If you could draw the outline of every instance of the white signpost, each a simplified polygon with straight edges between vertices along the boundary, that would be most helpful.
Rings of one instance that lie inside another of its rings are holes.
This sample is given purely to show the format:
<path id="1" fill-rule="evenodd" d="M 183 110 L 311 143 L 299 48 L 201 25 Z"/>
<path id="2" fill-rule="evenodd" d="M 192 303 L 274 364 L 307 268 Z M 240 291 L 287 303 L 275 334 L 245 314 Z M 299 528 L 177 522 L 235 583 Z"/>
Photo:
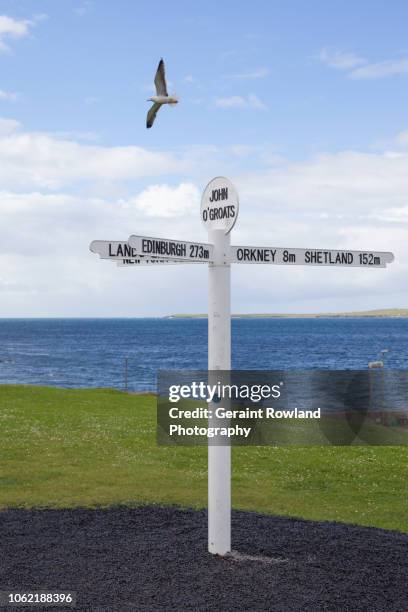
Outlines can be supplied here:
<path id="1" fill-rule="evenodd" d="M 395 259 L 391 252 L 356 251 L 333 249 L 309 249 L 249 246 L 230 246 L 230 233 L 236 221 L 239 210 L 238 194 L 230 181 L 223 177 L 216 177 L 206 186 L 201 203 L 201 219 L 208 232 L 208 244 L 131 235 L 127 242 L 111 241 L 93 241 L 89 247 L 92 252 L 99 254 L 101 258 L 116 261 L 119 266 L 136 267 L 142 265 L 163 265 L 189 263 L 209 263 L 208 304 L 208 371 L 231 370 L 231 335 L 230 268 L 232 263 L 320 266 L 333 266 L 383 268 Z M 224 555 L 231 551 L 231 449 L 229 445 L 208 445 L 208 548 L 210 553 Z"/>

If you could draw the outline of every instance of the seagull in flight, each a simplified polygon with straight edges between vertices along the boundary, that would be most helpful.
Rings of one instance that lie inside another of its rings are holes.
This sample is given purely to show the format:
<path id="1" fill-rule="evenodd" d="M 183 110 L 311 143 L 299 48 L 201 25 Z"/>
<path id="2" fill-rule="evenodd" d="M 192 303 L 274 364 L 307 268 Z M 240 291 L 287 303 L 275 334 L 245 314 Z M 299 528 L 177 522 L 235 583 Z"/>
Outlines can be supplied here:
<path id="1" fill-rule="evenodd" d="M 157 112 L 163 104 L 168 104 L 173 105 L 178 103 L 178 99 L 173 93 L 172 97 L 168 95 L 165 75 L 165 68 L 163 59 L 161 59 L 158 66 L 154 80 L 156 89 L 156 95 L 151 97 L 146 101 L 152 101 L 153 105 L 148 112 L 146 124 L 147 128 L 151 128 L 155 120 Z"/>

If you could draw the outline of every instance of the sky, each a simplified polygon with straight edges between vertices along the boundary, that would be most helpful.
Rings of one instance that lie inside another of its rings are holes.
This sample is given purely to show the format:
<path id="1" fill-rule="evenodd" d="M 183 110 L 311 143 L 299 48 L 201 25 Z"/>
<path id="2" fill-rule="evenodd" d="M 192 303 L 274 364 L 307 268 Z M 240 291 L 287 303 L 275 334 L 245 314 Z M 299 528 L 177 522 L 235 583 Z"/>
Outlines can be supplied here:
<path id="1" fill-rule="evenodd" d="M 232 312 L 315 312 L 408 307 L 406 284 L 408 245 L 408 48 L 406 40 L 407 2 L 277 1 L 167 2 L 82 0 L 0 0 L 0 317 L 47 317 L 160 316 L 174 313 L 207 311 L 207 266 L 179 265 L 137 269 L 121 269 L 89 252 L 91 240 L 126 240 L 131 233 L 205 242 L 208 238 L 199 218 L 200 195 L 211 177 L 223 175 L 234 181 L 240 197 L 240 213 L 231 237 L 233 244 L 324 249 L 392 250 L 396 261 L 386 270 L 240 265 L 232 267 Z M 165 59 L 169 90 L 181 98 L 177 108 L 162 108 L 151 130 L 144 127 L 156 68 L 160 57 Z"/>

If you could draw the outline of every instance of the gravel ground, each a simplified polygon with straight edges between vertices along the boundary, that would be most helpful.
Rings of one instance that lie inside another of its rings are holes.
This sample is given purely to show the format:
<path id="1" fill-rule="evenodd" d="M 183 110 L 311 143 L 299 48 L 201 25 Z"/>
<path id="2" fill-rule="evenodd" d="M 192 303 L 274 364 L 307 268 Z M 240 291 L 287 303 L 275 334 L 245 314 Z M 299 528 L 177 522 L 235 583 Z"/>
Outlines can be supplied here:
<path id="1" fill-rule="evenodd" d="M 67 590 L 77 591 L 77 609 L 96 611 L 165 611 L 170 610 L 282 612 L 291 611 L 396 611 L 408 611 L 408 535 L 390 531 L 324 522 L 314 522 L 235 511 L 233 515 L 233 545 L 236 553 L 229 558 L 214 557 L 206 552 L 206 512 L 149 506 L 133 509 L 127 508 L 56 510 L 8 510 L 0 513 L 0 590 L 34 589 Z"/>

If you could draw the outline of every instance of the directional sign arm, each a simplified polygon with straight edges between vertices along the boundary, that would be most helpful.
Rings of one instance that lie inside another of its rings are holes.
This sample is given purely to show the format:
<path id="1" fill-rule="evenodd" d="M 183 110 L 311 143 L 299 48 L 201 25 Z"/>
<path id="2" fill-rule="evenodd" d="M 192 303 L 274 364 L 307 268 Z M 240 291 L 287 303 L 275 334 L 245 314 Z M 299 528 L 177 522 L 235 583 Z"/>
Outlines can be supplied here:
<path id="1" fill-rule="evenodd" d="M 230 263 L 238 263 L 288 265 L 333 266 L 377 268 L 385 268 L 387 264 L 392 263 L 394 259 L 393 253 L 389 252 L 337 250 L 333 249 L 307 249 L 272 247 L 231 246 L 230 251 Z"/>
<path id="2" fill-rule="evenodd" d="M 128 242 L 138 256 L 158 257 L 177 260 L 186 261 L 208 262 L 212 260 L 213 252 L 213 245 L 200 243 L 188 242 L 170 239 L 131 235 Z"/>
<path id="3" fill-rule="evenodd" d="M 194 263 L 194 260 L 190 259 L 186 260 L 182 259 L 178 259 L 164 258 L 160 256 L 153 255 L 149 256 L 145 255 L 139 255 L 134 248 L 126 241 L 113 241 L 95 240 L 90 245 L 90 250 L 99 255 L 101 259 L 106 259 L 119 264 L 117 265 L 125 265 L 140 264 L 144 265 L 157 263 L 166 264 L 171 264 Z"/>
<path id="4" fill-rule="evenodd" d="M 93 240 L 90 245 L 90 251 L 99 255 L 101 259 L 111 259 L 116 260 L 124 258 L 135 258 L 137 255 L 133 248 L 129 245 L 127 241 L 121 241 Z"/>

